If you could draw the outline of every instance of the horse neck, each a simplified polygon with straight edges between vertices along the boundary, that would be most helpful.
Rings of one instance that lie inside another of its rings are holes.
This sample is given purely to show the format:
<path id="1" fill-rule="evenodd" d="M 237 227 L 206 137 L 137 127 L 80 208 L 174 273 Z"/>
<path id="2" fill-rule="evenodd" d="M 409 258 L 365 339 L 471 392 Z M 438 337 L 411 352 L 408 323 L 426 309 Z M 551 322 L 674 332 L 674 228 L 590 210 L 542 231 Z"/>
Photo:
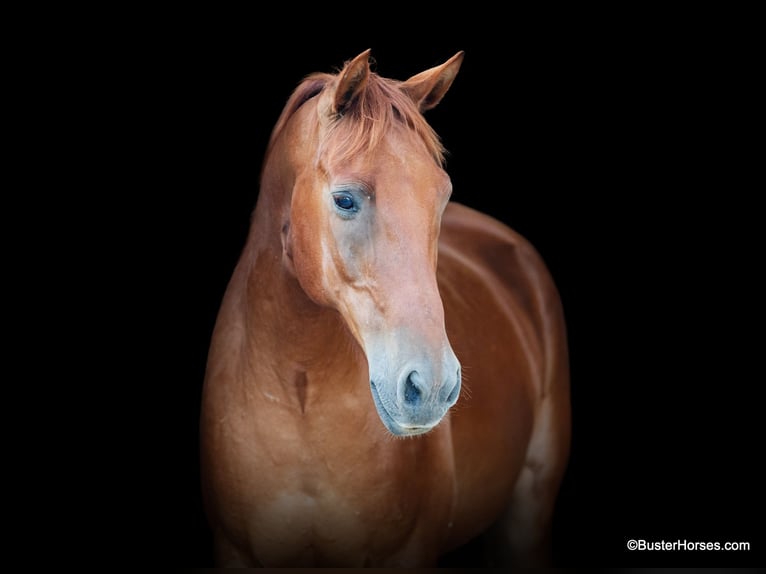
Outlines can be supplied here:
<path id="1" fill-rule="evenodd" d="M 248 338 L 253 344 L 252 351 L 259 361 L 271 362 L 270 367 L 283 372 L 291 370 L 312 371 L 326 375 L 357 367 L 365 358 L 337 311 L 317 304 L 308 297 L 295 277 L 285 267 L 282 253 L 281 228 L 290 204 L 289 196 L 267 186 L 262 188 L 253 218 L 250 235 L 242 258 L 246 265 L 244 303 L 246 309 Z"/>

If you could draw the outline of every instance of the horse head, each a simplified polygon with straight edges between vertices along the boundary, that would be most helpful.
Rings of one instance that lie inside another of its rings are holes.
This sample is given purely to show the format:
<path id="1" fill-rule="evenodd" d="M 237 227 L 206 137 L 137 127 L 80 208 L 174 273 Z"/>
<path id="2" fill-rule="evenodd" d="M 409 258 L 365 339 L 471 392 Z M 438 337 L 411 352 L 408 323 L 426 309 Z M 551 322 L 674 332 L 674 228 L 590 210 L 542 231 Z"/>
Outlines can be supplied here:
<path id="1" fill-rule="evenodd" d="M 348 62 L 337 75 L 317 74 L 307 77 L 291 98 L 273 133 L 270 149 L 284 158 L 269 176 L 292 188 L 281 229 L 283 263 L 314 303 L 337 310 L 367 357 L 371 396 L 384 426 L 395 435 L 417 435 L 433 429 L 458 399 L 461 386 L 461 367 L 448 339 L 436 273 L 441 217 L 451 193 L 451 181 L 444 169 L 442 144 L 421 113 L 437 105 L 453 82 L 463 58 L 462 51 L 444 63 L 403 81 L 384 78 L 370 70 L 369 49 Z"/>

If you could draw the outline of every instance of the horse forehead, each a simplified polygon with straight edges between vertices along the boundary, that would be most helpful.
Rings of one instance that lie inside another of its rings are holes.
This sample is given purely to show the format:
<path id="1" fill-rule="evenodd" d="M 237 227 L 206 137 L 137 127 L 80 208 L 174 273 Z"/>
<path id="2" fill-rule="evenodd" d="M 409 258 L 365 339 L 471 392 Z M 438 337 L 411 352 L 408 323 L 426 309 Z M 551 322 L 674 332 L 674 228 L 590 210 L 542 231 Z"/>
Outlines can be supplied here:
<path id="1" fill-rule="evenodd" d="M 418 142 L 402 137 L 384 138 L 378 146 L 364 154 L 359 155 L 335 171 L 335 179 L 358 179 L 371 182 L 377 190 L 389 189 L 410 190 L 415 189 L 447 191 L 451 184 L 448 174 Z"/>

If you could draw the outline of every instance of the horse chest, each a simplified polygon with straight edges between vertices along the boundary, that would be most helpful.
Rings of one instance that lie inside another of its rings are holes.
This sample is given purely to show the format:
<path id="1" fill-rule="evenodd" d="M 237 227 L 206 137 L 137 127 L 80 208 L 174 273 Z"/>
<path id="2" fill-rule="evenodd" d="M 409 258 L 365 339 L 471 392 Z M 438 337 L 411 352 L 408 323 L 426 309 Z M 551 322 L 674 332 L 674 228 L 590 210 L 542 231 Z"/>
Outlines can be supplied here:
<path id="1" fill-rule="evenodd" d="M 420 560 L 412 554 L 436 553 L 438 545 L 448 531 L 454 491 L 453 475 L 448 471 L 446 455 L 438 445 L 438 436 L 431 441 L 394 441 L 387 437 L 379 444 L 353 440 L 302 444 L 293 437 L 293 449 L 282 448 L 279 463 L 269 465 L 269 480 L 260 480 L 251 531 L 255 534 L 254 546 L 264 563 L 318 563 L 359 565 L 401 558 L 402 563 Z M 434 472 L 441 465 L 444 472 Z"/>

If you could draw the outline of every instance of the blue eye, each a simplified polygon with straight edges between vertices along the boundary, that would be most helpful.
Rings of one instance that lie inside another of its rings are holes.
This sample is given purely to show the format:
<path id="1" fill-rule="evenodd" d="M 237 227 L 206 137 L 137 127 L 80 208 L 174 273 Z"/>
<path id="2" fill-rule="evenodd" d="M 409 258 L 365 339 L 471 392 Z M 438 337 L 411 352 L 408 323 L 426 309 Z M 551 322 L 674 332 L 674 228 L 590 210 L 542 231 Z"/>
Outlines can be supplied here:
<path id="1" fill-rule="evenodd" d="M 348 195 L 343 194 L 341 195 L 336 195 L 334 198 L 335 204 L 341 209 L 345 210 L 349 210 L 353 209 L 355 204 L 353 198 Z"/>
<path id="2" fill-rule="evenodd" d="M 350 192 L 344 191 L 340 191 L 333 194 L 333 200 L 337 209 L 339 214 L 344 217 L 350 217 L 360 210 L 356 199 Z"/>

